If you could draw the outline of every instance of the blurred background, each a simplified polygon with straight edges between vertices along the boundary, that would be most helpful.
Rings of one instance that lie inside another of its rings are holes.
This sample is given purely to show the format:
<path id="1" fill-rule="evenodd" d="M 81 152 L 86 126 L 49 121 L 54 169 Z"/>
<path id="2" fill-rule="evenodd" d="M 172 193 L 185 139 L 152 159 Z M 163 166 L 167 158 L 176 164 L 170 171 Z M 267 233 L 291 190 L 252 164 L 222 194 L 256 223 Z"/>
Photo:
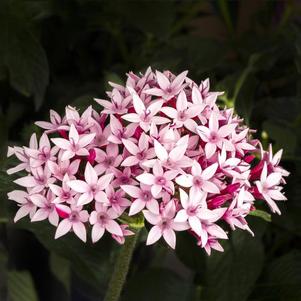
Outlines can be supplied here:
<path id="1" fill-rule="evenodd" d="M 296 301 L 301 300 L 301 147 L 301 1 L 189 1 L 112 1 L 82 0 L 0 0 L 0 7 L 0 214 L 0 301 L 85 301 L 102 300 L 109 280 L 116 254 L 120 247 L 107 236 L 94 246 L 82 243 L 71 235 L 54 241 L 54 228 L 45 223 L 30 224 L 26 218 L 16 225 L 11 220 L 16 207 L 7 200 L 6 192 L 14 188 L 5 171 L 14 161 L 6 159 L 7 145 L 27 145 L 31 133 L 39 130 L 33 125 L 33 121 L 48 119 L 50 107 L 62 114 L 67 103 L 82 109 L 93 102 L 93 97 L 104 97 L 108 80 L 123 83 L 127 71 L 145 71 L 148 66 L 161 70 L 169 69 L 176 73 L 189 69 L 188 76 L 198 82 L 210 76 L 212 89 L 227 91 L 219 100 L 222 106 L 233 107 L 251 128 L 258 129 L 256 136 L 262 140 L 265 147 L 272 141 L 275 150 L 284 149 L 283 166 L 291 172 L 286 188 L 287 202 L 281 205 L 282 215 L 260 218 L 251 216 L 248 220 L 256 236 L 237 230 L 224 245 L 225 253 L 215 252 L 209 257 L 195 245 L 195 241 L 185 233 L 179 233 L 175 253 L 161 243 L 151 247 L 144 246 L 145 232 L 137 247 L 121 301 L 245 301 Z"/>

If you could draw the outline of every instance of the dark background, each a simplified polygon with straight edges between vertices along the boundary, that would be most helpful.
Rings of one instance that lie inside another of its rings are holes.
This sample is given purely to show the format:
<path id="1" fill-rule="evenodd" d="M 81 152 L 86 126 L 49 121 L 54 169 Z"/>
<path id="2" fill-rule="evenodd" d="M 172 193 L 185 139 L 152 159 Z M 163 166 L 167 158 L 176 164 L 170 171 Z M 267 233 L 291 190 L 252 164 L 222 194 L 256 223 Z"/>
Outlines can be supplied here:
<path id="1" fill-rule="evenodd" d="M 26 218 L 14 226 L 12 219 L 16 207 L 7 201 L 6 192 L 13 189 L 12 180 L 4 171 L 14 162 L 5 158 L 8 145 L 27 145 L 31 133 L 39 130 L 33 125 L 33 121 L 47 119 L 50 107 L 62 113 L 67 103 L 81 108 L 93 103 L 93 97 L 104 97 L 108 80 L 123 82 L 127 71 L 144 71 L 150 65 L 155 69 L 163 70 L 168 69 L 176 73 L 187 69 L 191 78 L 198 82 L 210 76 L 213 89 L 227 91 L 219 101 L 222 106 L 234 107 L 250 127 L 258 129 L 256 136 L 262 140 L 265 147 L 272 141 L 275 150 L 284 148 L 283 166 L 291 172 L 285 191 L 289 201 L 281 204 L 282 216 L 272 216 L 271 223 L 252 216 L 248 218 L 256 237 L 237 229 L 224 244 L 225 253 L 215 252 L 209 257 L 195 245 L 195 240 L 184 233 L 177 234 L 177 247 L 175 253 L 161 243 L 151 247 L 144 246 L 146 231 L 141 236 L 121 301 L 211 301 L 241 301 L 245 300 L 260 301 L 301 300 L 301 201 L 301 153 L 300 149 L 301 133 L 301 9 L 299 1 L 169 1 L 30 0 L 0 0 L 0 139 L 1 143 L 0 204 L 0 300 L 23 301 L 83 301 L 102 300 L 119 247 L 108 236 L 94 246 L 82 243 L 71 235 L 57 241 L 53 240 L 54 228 L 45 223 L 30 224 Z"/>

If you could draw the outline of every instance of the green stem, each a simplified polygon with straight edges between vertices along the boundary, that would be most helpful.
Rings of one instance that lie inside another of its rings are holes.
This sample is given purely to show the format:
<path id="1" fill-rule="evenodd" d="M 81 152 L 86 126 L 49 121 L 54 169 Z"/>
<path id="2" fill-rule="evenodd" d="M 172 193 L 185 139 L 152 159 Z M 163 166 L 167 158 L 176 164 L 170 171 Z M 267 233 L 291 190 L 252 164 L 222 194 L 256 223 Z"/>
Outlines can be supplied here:
<path id="1" fill-rule="evenodd" d="M 140 229 L 138 229 L 134 235 L 126 238 L 124 246 L 122 246 L 120 252 L 117 257 L 112 276 L 111 277 L 104 301 L 118 301 L 122 291 L 128 272 L 130 264 L 135 247 L 139 235 Z"/>

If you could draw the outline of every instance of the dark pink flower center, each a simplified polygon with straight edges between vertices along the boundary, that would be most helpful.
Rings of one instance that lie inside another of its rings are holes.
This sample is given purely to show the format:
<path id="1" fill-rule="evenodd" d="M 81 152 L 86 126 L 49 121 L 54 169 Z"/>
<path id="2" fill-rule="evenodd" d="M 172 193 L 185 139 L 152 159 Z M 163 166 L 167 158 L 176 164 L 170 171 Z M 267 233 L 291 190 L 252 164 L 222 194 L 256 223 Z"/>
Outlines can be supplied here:
<path id="1" fill-rule="evenodd" d="M 166 184 L 166 179 L 164 177 L 160 176 L 158 176 L 157 178 L 156 176 L 155 182 L 157 185 L 161 185 L 162 186 Z"/>
<path id="2" fill-rule="evenodd" d="M 143 191 L 141 194 L 140 198 L 146 202 L 152 199 L 152 196 L 150 191 Z"/>
<path id="3" fill-rule="evenodd" d="M 70 221 L 75 222 L 79 220 L 79 217 L 78 212 L 74 212 L 73 210 L 69 216 Z"/>
<path id="4" fill-rule="evenodd" d="M 203 184 L 203 179 L 201 177 L 197 176 L 196 175 L 193 179 L 193 183 L 195 187 L 196 186 L 201 187 Z"/>
<path id="5" fill-rule="evenodd" d="M 211 132 L 210 137 L 210 142 L 214 142 L 212 143 L 217 142 L 218 142 L 219 138 L 218 134 L 215 132 Z"/>
<path id="6" fill-rule="evenodd" d="M 143 152 L 139 152 L 141 153 L 137 153 L 136 158 L 137 156 L 137 159 L 141 160 L 145 159 L 145 153 Z"/>

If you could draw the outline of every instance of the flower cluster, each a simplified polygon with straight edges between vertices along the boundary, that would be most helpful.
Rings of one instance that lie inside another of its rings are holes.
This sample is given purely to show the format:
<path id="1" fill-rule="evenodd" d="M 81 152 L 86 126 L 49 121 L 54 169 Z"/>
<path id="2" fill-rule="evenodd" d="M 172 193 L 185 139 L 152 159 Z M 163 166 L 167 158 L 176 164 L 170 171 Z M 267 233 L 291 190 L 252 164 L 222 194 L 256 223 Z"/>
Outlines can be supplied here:
<path id="1" fill-rule="evenodd" d="M 124 222 L 123 216 L 143 215 L 150 226 L 146 244 L 153 244 L 162 237 L 170 247 L 175 248 L 177 231 L 187 231 L 196 238 L 196 243 L 210 253 L 212 248 L 221 251 L 220 239 L 228 239 L 227 231 L 220 226 L 221 221 L 228 224 L 232 230 L 238 228 L 252 232 L 245 218 L 258 204 L 266 202 L 272 212 L 280 213 L 276 201 L 287 200 L 281 190 L 288 172 L 279 166 L 282 151 L 273 155 L 271 147 L 268 151 L 263 151 L 260 142 L 251 138 L 250 131 L 232 109 L 220 109 L 216 102 L 218 96 L 223 93 L 209 91 L 209 80 L 202 81 L 200 85 L 188 78 L 186 71 L 176 76 L 170 72 L 153 72 L 150 68 L 143 74 L 128 73 L 125 87 L 111 82 L 112 91 L 106 93 L 110 100 L 95 99 L 102 107 L 100 113 L 90 106 L 81 115 L 75 108 L 68 106 L 63 117 L 54 111 L 50 111 L 50 122 L 36 122 L 44 131 L 39 139 L 33 133 L 28 147 L 9 147 L 8 155 L 15 155 L 21 163 L 7 172 L 10 174 L 25 170 L 28 174 L 14 181 L 24 189 L 8 192 L 8 198 L 16 202 L 20 207 L 15 217 L 15 222 L 28 214 L 32 222 L 48 219 L 56 228 L 55 239 L 72 231 L 83 241 L 87 241 L 87 229 L 91 229 L 92 242 L 96 242 L 107 232 L 120 243 L 124 242 L 126 236 L 134 234 Z"/>

